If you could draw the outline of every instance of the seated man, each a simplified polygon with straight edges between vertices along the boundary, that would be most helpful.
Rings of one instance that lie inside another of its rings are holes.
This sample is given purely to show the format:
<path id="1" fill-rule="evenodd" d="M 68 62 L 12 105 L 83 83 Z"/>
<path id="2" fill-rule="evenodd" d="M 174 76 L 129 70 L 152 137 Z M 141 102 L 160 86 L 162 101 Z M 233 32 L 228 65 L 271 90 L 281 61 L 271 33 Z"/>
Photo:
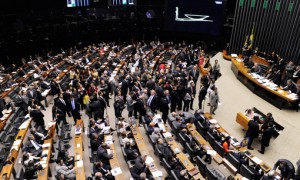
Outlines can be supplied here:
<path id="1" fill-rule="evenodd" d="M 26 166 L 25 165 L 25 170 L 23 178 L 28 179 L 33 179 L 37 178 L 37 173 L 36 175 L 37 171 L 38 171 L 43 169 L 41 165 L 39 164 L 34 164 L 34 161 L 30 160 Z"/>
<path id="2" fill-rule="evenodd" d="M 64 175 L 65 177 L 66 178 L 71 180 L 75 180 L 76 178 L 76 171 L 75 173 L 76 167 L 70 168 L 72 167 L 68 167 L 65 165 L 63 160 L 60 159 L 56 161 L 57 165 L 56 166 L 56 172 Z"/>
<path id="3" fill-rule="evenodd" d="M 155 127 L 153 133 L 149 136 L 152 138 L 154 142 L 158 142 L 156 141 L 160 138 L 163 138 L 160 132 L 160 129 L 157 127 Z"/>
<path id="4" fill-rule="evenodd" d="M 23 148 L 23 151 L 26 151 L 31 153 L 35 156 L 40 156 L 42 153 L 42 145 L 37 142 L 32 134 L 31 133 L 28 137 L 28 141 L 25 144 Z"/>
<path id="5" fill-rule="evenodd" d="M 261 67 L 257 64 L 259 63 L 254 63 L 254 65 L 251 69 L 251 72 L 254 73 L 259 74 L 259 76 L 262 72 Z"/>
<path id="6" fill-rule="evenodd" d="M 106 145 L 108 144 L 102 143 L 102 145 L 98 147 L 97 153 L 98 159 L 99 160 L 105 163 L 106 165 L 106 163 L 108 164 L 109 162 L 109 158 L 110 160 L 113 156 L 113 155 L 111 152 L 110 155 L 107 151 L 107 149 L 108 149 L 110 148 Z"/>
<path id="7" fill-rule="evenodd" d="M 97 151 L 99 146 L 100 146 L 102 142 L 99 137 L 97 133 L 93 133 L 92 135 L 91 142 L 91 147 L 92 151 Z"/>
<path id="8" fill-rule="evenodd" d="M 292 93 L 296 93 L 297 89 L 296 85 L 295 85 L 291 79 L 290 79 L 286 81 L 288 82 L 287 83 L 286 86 L 282 88 L 282 89 L 286 91 L 290 91 Z"/>
<path id="9" fill-rule="evenodd" d="M 196 156 L 200 156 L 198 157 L 203 158 L 205 155 L 204 161 L 210 164 L 212 160 L 212 159 L 211 155 L 207 153 L 207 151 L 203 148 L 202 144 L 201 146 L 198 146 L 194 141 L 190 143 L 192 144 L 190 145 L 194 152 Z"/>
<path id="10" fill-rule="evenodd" d="M 148 134 L 150 135 L 154 132 L 154 128 L 155 124 L 154 122 L 150 122 L 149 125 Z"/>
<path id="11" fill-rule="evenodd" d="M 146 173 L 147 169 L 148 169 L 148 165 L 145 164 L 145 163 L 147 156 L 143 156 L 145 157 L 138 156 L 135 160 L 135 165 L 132 170 L 131 172 L 133 177 L 133 178 L 138 179 L 139 179 L 141 173 Z"/>
<path id="12" fill-rule="evenodd" d="M 177 116 L 175 121 L 173 121 L 173 123 L 175 127 L 175 128 L 180 129 L 186 127 L 186 125 L 182 122 L 182 118 L 178 116 Z"/>
<path id="13" fill-rule="evenodd" d="M 137 158 L 138 154 L 135 149 L 133 149 L 130 142 L 126 142 L 125 145 L 124 150 L 126 154 L 128 160 L 133 160 Z"/>
<path id="14" fill-rule="evenodd" d="M 158 148 L 166 159 L 168 159 L 173 156 L 173 154 L 169 146 L 167 146 L 166 142 L 165 144 L 162 138 L 159 138 L 157 142 L 157 144 Z"/>
<path id="15" fill-rule="evenodd" d="M 113 178 L 112 174 L 110 170 L 110 167 L 105 166 L 101 161 L 100 162 L 96 162 L 94 165 L 94 168 L 93 169 L 95 174 L 99 172 L 101 173 L 104 179 L 109 180 L 114 180 L 114 176 Z"/>
<path id="16" fill-rule="evenodd" d="M 275 164 L 273 168 L 273 170 L 276 170 L 277 168 L 277 166 L 280 171 L 281 177 L 286 179 L 287 180 L 293 179 L 294 178 L 295 170 L 294 166 L 293 165 L 289 160 L 283 159 L 279 159 Z"/>

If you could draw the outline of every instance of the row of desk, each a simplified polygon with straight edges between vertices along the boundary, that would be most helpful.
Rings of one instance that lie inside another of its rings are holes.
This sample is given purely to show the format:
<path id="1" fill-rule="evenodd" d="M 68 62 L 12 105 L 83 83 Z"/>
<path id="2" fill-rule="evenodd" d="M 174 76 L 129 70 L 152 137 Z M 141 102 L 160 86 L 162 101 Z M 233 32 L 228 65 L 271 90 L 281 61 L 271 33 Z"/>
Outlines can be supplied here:
<path id="1" fill-rule="evenodd" d="M 47 180 L 49 176 L 51 177 L 52 175 L 49 164 L 51 159 L 52 152 L 54 151 L 53 144 L 55 133 L 55 129 L 56 123 L 54 122 L 50 122 L 52 123 L 49 123 L 48 133 L 48 137 L 44 142 L 42 146 L 43 149 L 42 156 L 44 155 L 48 155 L 45 157 L 40 161 L 40 163 L 44 169 L 40 171 L 38 173 L 38 180 Z"/>
<path id="2" fill-rule="evenodd" d="M 14 166 L 16 162 L 18 156 L 21 151 L 22 145 L 26 135 L 28 134 L 28 130 L 32 121 L 31 117 L 30 119 L 27 120 L 20 126 L 19 131 L 11 148 L 10 153 L 7 159 L 7 162 L 10 162 L 4 166 L 3 167 L 1 173 L 0 178 L 4 180 L 9 180 L 11 177 L 11 175 L 14 170 Z"/>
<path id="3" fill-rule="evenodd" d="M 146 145 L 146 144 L 142 136 L 138 127 L 133 127 L 131 128 L 133 136 L 139 151 L 142 157 L 144 156 L 151 157 Z M 155 179 L 159 179 L 160 178 L 156 177 L 157 174 L 161 174 L 160 173 L 155 162 L 153 162 L 149 164 L 149 169 L 151 173 Z"/>
<path id="4" fill-rule="evenodd" d="M 280 88 L 279 88 L 275 90 L 270 87 L 265 85 L 262 83 L 258 81 L 258 79 L 251 75 L 248 68 L 244 66 L 244 63 L 233 58 L 231 68 L 236 77 L 247 87 L 254 93 L 261 97 L 275 106 L 279 108 L 287 107 L 289 103 L 294 103 L 297 99 L 291 97 L 290 93 L 288 91 L 284 91 Z"/>
<path id="5" fill-rule="evenodd" d="M 83 139 L 84 127 L 84 123 L 82 119 L 78 120 L 77 120 L 75 128 L 74 145 L 74 156 L 76 171 L 76 179 L 86 179 L 84 167 L 85 162 L 84 164 L 83 158 L 84 154 L 83 155 L 84 148 Z"/>

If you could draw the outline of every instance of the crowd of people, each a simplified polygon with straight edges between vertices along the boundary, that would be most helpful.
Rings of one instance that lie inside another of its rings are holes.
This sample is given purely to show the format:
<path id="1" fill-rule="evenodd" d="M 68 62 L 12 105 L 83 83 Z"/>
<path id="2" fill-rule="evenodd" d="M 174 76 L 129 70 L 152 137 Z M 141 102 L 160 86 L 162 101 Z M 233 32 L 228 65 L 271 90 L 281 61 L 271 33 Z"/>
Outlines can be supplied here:
<path id="1" fill-rule="evenodd" d="M 100 50 L 109 51 L 105 60 L 108 65 L 105 69 L 101 68 L 102 62 L 98 61 L 91 67 L 87 66 L 92 60 L 89 55 L 85 55 L 80 62 L 74 61 L 72 55 L 76 53 L 76 48 L 70 49 L 68 61 L 74 64 L 69 73 L 70 83 L 62 87 L 55 79 L 60 72 L 58 68 L 52 67 L 50 62 L 45 61 L 41 58 L 34 63 L 46 63 L 46 69 L 54 68 L 49 76 L 51 79 L 49 84 L 38 72 L 35 78 L 39 83 L 31 85 L 23 84 L 22 89 L 16 96 L 15 103 L 31 116 L 36 125 L 32 128 L 27 142 L 23 148 L 23 163 L 26 168 L 25 174 L 30 177 L 43 167 L 37 163 L 41 158 L 43 140 L 47 139 L 47 132 L 44 121 L 44 116 L 42 110 L 46 108 L 41 104 L 42 98 L 41 92 L 45 89 L 49 89 L 54 98 L 54 103 L 52 109 L 52 121 L 56 122 L 57 133 L 60 124 L 68 125 L 67 116 L 73 117 L 74 123 L 81 118 L 81 114 L 85 112 L 89 119 L 89 132 L 92 151 L 97 154 L 94 164 L 93 173 L 96 179 L 114 179 L 110 170 L 109 161 L 113 155 L 106 152 L 109 148 L 104 141 L 104 136 L 116 130 L 120 137 L 128 159 L 134 161 L 135 166 L 130 170 L 133 177 L 140 180 L 151 178 L 144 157 L 139 154 L 131 132 L 131 127 L 136 118 L 139 125 L 145 124 L 149 127 L 147 131 L 171 167 L 181 179 L 189 179 L 189 176 L 174 154 L 166 144 L 154 115 L 160 113 L 164 126 L 168 126 L 167 120 L 170 113 L 174 118 L 174 125 L 187 140 L 194 151 L 209 164 L 212 159 L 211 155 L 202 147 L 195 142 L 186 129 L 186 124 L 199 121 L 204 125 L 205 133 L 209 132 L 224 148 L 225 153 L 231 152 L 230 145 L 230 138 L 223 138 L 205 118 L 202 110 L 207 96 L 210 109 L 210 114 L 215 115 L 220 100 L 215 82 L 221 75 L 218 60 L 211 66 L 209 56 L 199 47 L 184 44 L 185 42 L 176 44 L 171 42 L 161 44 L 158 40 L 149 44 L 143 42 L 133 43 L 129 51 L 120 53 L 123 58 L 117 53 L 122 50 L 121 46 L 114 46 L 110 44 L 100 44 Z M 75 179 L 74 159 L 66 151 L 56 162 L 57 179 Z M 257 119 L 254 115 L 246 135 L 249 139 L 248 149 L 252 149 L 251 145 L 254 138 L 257 138 Z M 269 135 L 272 125 L 272 119 L 264 124 L 264 130 L 261 151 L 263 154 L 270 141 Z M 116 129 L 111 128 L 106 110 L 112 106 L 114 110 Z M 183 112 L 188 112 L 195 109 L 199 109 L 195 113 L 195 119 L 191 120 L 184 117 Z M 248 165 L 248 161 L 243 153 L 239 152 L 234 155 L 242 162 Z M 113 74 L 113 70 L 122 60 L 124 64 L 117 74 Z M 94 45 L 88 48 L 87 52 L 94 53 L 99 49 Z M 152 60 L 161 54 L 164 54 L 153 67 Z M 200 74 L 200 65 L 208 70 L 208 74 Z M 19 77 L 24 75 L 23 68 L 17 69 Z M 260 177 L 264 176 L 258 166 L 255 167 Z M 198 98 L 198 105 L 194 103 L 195 98 Z M 11 78 L 8 82 L 15 84 Z M 129 113 L 125 115 L 124 108 Z M 109 103 L 111 98 L 114 104 Z"/>

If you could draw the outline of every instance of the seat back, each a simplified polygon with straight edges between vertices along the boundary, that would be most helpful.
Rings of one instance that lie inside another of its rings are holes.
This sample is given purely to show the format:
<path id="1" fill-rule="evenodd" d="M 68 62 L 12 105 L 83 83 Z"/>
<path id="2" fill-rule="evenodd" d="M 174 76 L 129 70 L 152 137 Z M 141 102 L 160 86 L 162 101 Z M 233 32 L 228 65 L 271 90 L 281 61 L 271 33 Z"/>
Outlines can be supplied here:
<path id="1" fill-rule="evenodd" d="M 214 169 L 210 168 L 207 168 L 206 171 L 207 176 L 207 180 L 218 180 L 218 178 L 216 174 L 214 173 Z"/>
<path id="2" fill-rule="evenodd" d="M 162 164 L 165 169 L 166 170 L 168 174 L 170 174 L 171 168 L 171 167 L 165 158 L 162 159 Z"/>
<path id="3" fill-rule="evenodd" d="M 252 172 L 252 170 L 250 168 L 243 164 L 242 166 L 241 164 L 240 170 L 240 174 L 244 177 L 248 178 L 250 180 L 254 180 L 254 172 Z"/>
<path id="4" fill-rule="evenodd" d="M 208 131 L 206 137 L 207 140 L 213 148 L 214 150 L 215 148 L 214 149 L 215 142 L 214 144 L 215 140 L 215 139 Z"/>
<path id="5" fill-rule="evenodd" d="M 163 155 L 161 151 L 160 150 L 156 144 L 154 147 L 155 151 L 155 155 L 159 156 L 159 159 L 162 159 L 163 157 Z"/>
<path id="6" fill-rule="evenodd" d="M 179 180 L 179 178 L 178 178 L 173 170 L 171 170 L 170 177 L 171 180 Z"/>
<path id="7" fill-rule="evenodd" d="M 181 145 L 185 145 L 186 143 L 186 141 L 182 134 L 183 133 L 179 133 L 178 135 L 178 139 Z"/>
<path id="8" fill-rule="evenodd" d="M 207 165 L 204 161 L 205 160 L 201 159 L 198 155 L 196 158 L 196 163 L 203 177 L 206 177 L 206 173 Z"/>
<path id="9" fill-rule="evenodd" d="M 185 147 L 184 147 L 186 151 L 190 156 L 192 158 L 190 158 L 191 160 L 194 156 L 194 151 L 189 144 L 189 143 L 186 142 L 185 145 Z"/>
<path id="10" fill-rule="evenodd" d="M 125 151 L 124 147 L 121 147 L 122 153 L 124 157 L 125 161 L 127 161 L 127 155 Z"/>
<path id="11" fill-rule="evenodd" d="M 238 171 L 240 168 L 240 162 L 232 153 L 228 153 L 226 157 L 226 158 Z"/>
<path id="12" fill-rule="evenodd" d="M 204 128 L 200 121 L 198 121 L 195 123 L 197 131 L 202 135 L 204 135 Z"/>
<path id="13" fill-rule="evenodd" d="M 224 148 L 223 147 L 219 142 L 215 141 L 214 142 L 214 148 L 218 154 L 222 157 L 226 156 L 225 155 Z"/>

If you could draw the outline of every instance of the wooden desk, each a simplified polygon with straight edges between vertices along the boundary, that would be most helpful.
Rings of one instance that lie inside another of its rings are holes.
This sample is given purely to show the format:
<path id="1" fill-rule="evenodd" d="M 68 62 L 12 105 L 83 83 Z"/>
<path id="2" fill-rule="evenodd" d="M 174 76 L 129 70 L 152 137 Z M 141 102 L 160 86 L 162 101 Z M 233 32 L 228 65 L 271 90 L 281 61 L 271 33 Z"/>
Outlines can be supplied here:
<path id="1" fill-rule="evenodd" d="M 235 180 L 242 180 L 243 176 L 242 175 L 238 173 L 238 175 L 237 173 L 234 177 Z"/>
<path id="2" fill-rule="evenodd" d="M 190 132 L 193 137 L 197 142 L 197 143 L 202 145 L 206 150 L 213 150 L 213 149 L 210 144 L 206 141 L 196 129 L 196 128 L 194 124 L 189 124 L 191 125 L 187 126 L 187 130 Z M 214 155 L 216 156 L 212 156 L 214 160 L 217 164 L 222 164 L 223 162 L 223 161 L 222 157 L 218 154 Z M 207 148 L 208 147 L 210 148 Z"/>
<path id="3" fill-rule="evenodd" d="M 146 144 L 143 139 L 139 129 L 138 127 L 133 128 L 132 126 L 131 130 L 132 128 L 132 133 L 134 137 L 135 141 L 141 155 L 142 156 L 150 156 L 150 154 L 147 148 Z M 153 161 L 149 167 L 150 172 L 153 174 L 154 172 L 159 170 Z M 154 179 L 158 179 L 160 178 L 156 178 Z"/>
<path id="4" fill-rule="evenodd" d="M 19 84 L 16 84 L 14 85 L 7 91 L 2 92 L 1 97 L 2 98 L 4 98 L 8 96 L 18 85 Z"/>
<path id="5" fill-rule="evenodd" d="M 296 99 L 293 99 L 288 96 L 289 95 L 288 91 L 283 91 L 279 88 L 276 92 L 276 90 L 272 90 L 269 86 L 266 86 L 260 83 L 253 77 L 249 74 L 248 75 L 249 68 L 245 67 L 243 62 L 240 62 L 233 58 L 231 68 L 236 77 L 246 86 L 254 93 L 261 97 L 270 103 L 279 108 L 288 107 L 288 103 L 287 102 L 291 103 L 296 101 Z"/>
<path id="6" fill-rule="evenodd" d="M 84 164 L 83 159 L 83 153 L 84 149 L 83 142 L 84 124 L 82 119 L 78 120 L 77 120 L 75 129 L 74 148 L 75 167 L 77 168 L 76 173 L 76 179 L 83 179 L 87 178 L 85 176 Z M 81 129 L 78 131 L 82 132 L 80 134 L 76 134 L 76 129 Z"/>
<path id="7" fill-rule="evenodd" d="M 48 139 L 44 140 L 43 146 L 43 150 L 42 155 L 46 154 L 47 152 L 47 156 L 46 156 L 44 161 L 40 161 L 44 163 L 40 163 L 43 164 L 44 164 L 43 170 L 39 171 L 38 174 L 38 180 L 48 180 L 48 177 L 52 177 L 52 173 L 51 173 L 49 164 L 50 162 L 52 151 L 54 151 L 53 146 L 53 141 L 55 133 L 55 122 L 50 128 L 49 126 L 48 135 Z"/>
<path id="8" fill-rule="evenodd" d="M 226 50 L 223 50 L 223 59 L 231 61 L 232 57 L 229 55 L 228 55 Z"/>
<path id="9" fill-rule="evenodd" d="M 121 168 L 120 164 L 119 164 L 117 156 L 114 145 L 112 142 L 111 144 L 107 144 L 110 148 L 113 154 L 113 158 L 109 160 L 110 165 L 112 170 L 114 170 L 116 168 Z M 116 176 L 114 176 L 115 180 L 121 180 L 123 177 L 122 173 Z M 110 136 L 105 136 L 105 142 L 108 140 L 106 139 Z"/>
<path id="10" fill-rule="evenodd" d="M 11 175 L 14 167 L 14 164 L 8 164 L 4 166 L 3 166 L 0 177 L 1 177 L 1 180 L 10 180 Z"/>
<path id="11" fill-rule="evenodd" d="M 4 117 L 0 118 L 4 120 L 0 120 L 0 133 L 4 127 L 6 124 L 6 123 L 12 114 L 12 111 L 11 111 L 8 113 L 3 114 L 3 116 Z"/>
<path id="12" fill-rule="evenodd" d="M 175 155 L 179 160 L 184 167 L 189 173 L 193 178 L 194 179 L 204 179 L 201 175 L 199 171 L 188 158 L 181 150 L 177 143 L 176 142 L 173 137 L 165 137 L 165 140 L 168 144 Z"/>
<path id="13" fill-rule="evenodd" d="M 270 67 L 270 64 L 266 59 L 256 55 L 252 55 L 251 58 L 251 60 L 255 63 L 262 64 L 266 66 Z"/>
<path id="14" fill-rule="evenodd" d="M 241 125 L 243 129 L 248 130 L 248 126 L 249 118 L 244 115 L 243 113 L 239 112 L 238 111 L 236 118 L 236 122 Z"/>

